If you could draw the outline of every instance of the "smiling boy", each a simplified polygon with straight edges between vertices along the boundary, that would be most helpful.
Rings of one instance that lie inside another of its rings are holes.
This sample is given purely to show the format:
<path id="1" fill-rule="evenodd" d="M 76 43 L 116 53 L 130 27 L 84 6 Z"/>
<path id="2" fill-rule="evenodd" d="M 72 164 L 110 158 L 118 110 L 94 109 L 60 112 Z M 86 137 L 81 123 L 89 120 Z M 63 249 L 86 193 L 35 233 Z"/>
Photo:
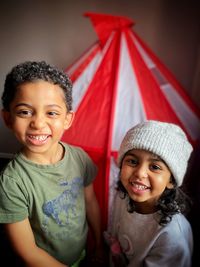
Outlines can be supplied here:
<path id="1" fill-rule="evenodd" d="M 0 181 L 0 223 L 4 224 L 5 230 L 13 248 L 26 266 L 35 267 L 47 267 L 78 266 L 80 261 L 84 256 L 88 229 L 87 222 L 91 225 L 96 243 L 96 251 L 100 250 L 101 245 L 100 230 L 100 215 L 99 208 L 93 188 L 93 181 L 96 175 L 96 167 L 86 153 L 80 148 L 66 144 L 60 141 L 63 134 L 72 124 L 74 116 L 72 109 L 72 85 L 68 76 L 63 72 L 45 62 L 33 62 L 29 61 L 15 66 L 7 76 L 2 97 L 3 108 L 2 113 L 5 122 L 21 144 L 21 149 L 10 162 L 1 174 Z"/>

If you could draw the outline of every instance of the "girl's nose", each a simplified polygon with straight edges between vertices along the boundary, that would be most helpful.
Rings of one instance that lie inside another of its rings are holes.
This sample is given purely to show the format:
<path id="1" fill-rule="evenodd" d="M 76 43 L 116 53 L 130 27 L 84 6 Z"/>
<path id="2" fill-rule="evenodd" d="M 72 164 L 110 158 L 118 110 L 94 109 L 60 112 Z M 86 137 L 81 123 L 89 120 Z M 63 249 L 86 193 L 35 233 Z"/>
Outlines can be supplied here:
<path id="1" fill-rule="evenodd" d="M 142 165 L 138 165 L 134 172 L 134 174 L 137 178 L 142 179 L 146 179 L 148 176 L 148 170 L 147 166 L 140 164 Z"/>
<path id="2" fill-rule="evenodd" d="M 31 128 L 38 129 L 40 129 L 44 127 L 45 125 L 45 120 L 44 116 L 40 115 L 36 115 L 34 116 L 33 116 L 30 124 Z"/>

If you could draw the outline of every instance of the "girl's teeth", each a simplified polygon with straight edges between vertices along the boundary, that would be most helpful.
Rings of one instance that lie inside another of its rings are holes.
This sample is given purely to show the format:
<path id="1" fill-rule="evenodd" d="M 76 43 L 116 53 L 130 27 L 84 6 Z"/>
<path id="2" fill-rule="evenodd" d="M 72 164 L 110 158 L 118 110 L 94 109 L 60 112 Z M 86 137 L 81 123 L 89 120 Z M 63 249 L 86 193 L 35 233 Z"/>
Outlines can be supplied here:
<path id="1" fill-rule="evenodd" d="M 136 184 L 132 182 L 131 185 L 133 186 L 139 190 L 144 190 L 149 188 L 146 186 Z"/>

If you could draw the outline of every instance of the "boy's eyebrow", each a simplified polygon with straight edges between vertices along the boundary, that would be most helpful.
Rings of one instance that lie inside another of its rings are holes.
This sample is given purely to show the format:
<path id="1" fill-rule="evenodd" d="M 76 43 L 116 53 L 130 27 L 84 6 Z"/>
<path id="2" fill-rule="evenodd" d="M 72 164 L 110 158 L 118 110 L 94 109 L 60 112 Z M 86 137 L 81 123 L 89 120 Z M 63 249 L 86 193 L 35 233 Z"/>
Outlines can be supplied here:
<path id="1" fill-rule="evenodd" d="M 15 108 L 21 106 L 25 106 L 31 108 L 32 108 L 34 107 L 26 103 L 21 102 L 23 103 L 19 103 L 14 106 Z M 61 108 L 59 105 L 55 104 L 50 104 L 48 105 L 45 106 L 51 108 L 56 107 Z"/>
<path id="2" fill-rule="evenodd" d="M 24 102 L 20 103 L 19 103 L 14 106 L 15 108 L 21 106 L 25 106 L 30 107 L 32 106 L 26 103 L 22 103 Z"/>

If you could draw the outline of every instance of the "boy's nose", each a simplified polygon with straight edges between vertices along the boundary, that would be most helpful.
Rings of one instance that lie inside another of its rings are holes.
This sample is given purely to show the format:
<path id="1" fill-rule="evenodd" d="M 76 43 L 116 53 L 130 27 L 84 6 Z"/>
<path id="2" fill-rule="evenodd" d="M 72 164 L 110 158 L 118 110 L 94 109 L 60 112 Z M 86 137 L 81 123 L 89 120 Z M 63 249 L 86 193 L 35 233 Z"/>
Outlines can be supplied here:
<path id="1" fill-rule="evenodd" d="M 36 116 L 34 116 L 31 121 L 30 125 L 32 128 L 39 129 L 44 127 L 45 125 L 45 120 L 44 116 L 38 115 Z"/>

